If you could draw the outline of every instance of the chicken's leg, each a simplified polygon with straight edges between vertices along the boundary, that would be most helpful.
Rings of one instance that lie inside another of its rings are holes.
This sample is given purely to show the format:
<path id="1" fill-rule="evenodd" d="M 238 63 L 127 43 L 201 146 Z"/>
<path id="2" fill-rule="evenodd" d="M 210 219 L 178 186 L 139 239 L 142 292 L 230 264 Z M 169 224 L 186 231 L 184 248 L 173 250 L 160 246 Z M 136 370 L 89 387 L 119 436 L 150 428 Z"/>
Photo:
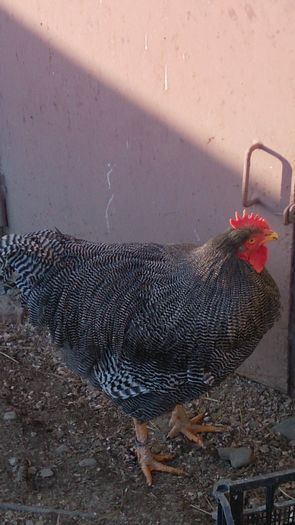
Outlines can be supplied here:
<path id="1" fill-rule="evenodd" d="M 203 440 L 198 434 L 205 432 L 220 432 L 228 430 L 227 427 L 221 426 L 215 426 L 202 424 L 198 424 L 203 420 L 205 414 L 198 415 L 191 419 L 189 419 L 183 406 L 181 405 L 176 405 L 176 406 L 172 413 L 169 425 L 172 427 L 167 437 L 174 437 L 180 433 L 184 435 L 190 440 L 198 444 L 199 446 L 204 447 Z"/>
<path id="2" fill-rule="evenodd" d="M 175 457 L 172 455 L 153 455 L 147 445 L 148 441 L 148 434 L 147 427 L 145 423 L 141 423 L 134 418 L 134 423 L 136 435 L 137 445 L 137 449 L 136 451 L 139 464 L 146 479 L 148 486 L 152 485 L 152 471 L 158 471 L 170 473 L 176 475 L 186 475 L 185 471 L 172 467 L 162 464 L 161 461 L 165 461 L 173 459 Z"/>

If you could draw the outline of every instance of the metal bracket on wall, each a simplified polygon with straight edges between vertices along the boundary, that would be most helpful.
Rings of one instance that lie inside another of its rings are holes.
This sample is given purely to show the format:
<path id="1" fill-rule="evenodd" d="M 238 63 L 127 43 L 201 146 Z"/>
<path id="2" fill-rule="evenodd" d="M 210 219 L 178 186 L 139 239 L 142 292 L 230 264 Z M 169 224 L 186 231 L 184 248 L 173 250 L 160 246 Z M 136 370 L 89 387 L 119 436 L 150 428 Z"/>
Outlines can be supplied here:
<path id="1" fill-rule="evenodd" d="M 273 150 L 264 145 L 262 142 L 256 142 L 248 148 L 245 154 L 242 182 L 242 203 L 245 208 L 255 205 L 260 205 L 275 215 L 283 215 L 284 226 L 295 222 L 295 206 L 294 183 L 291 166 L 285 158 Z M 249 192 L 250 170 L 252 153 L 258 149 L 263 150 L 281 161 L 283 167 L 283 171 L 287 171 L 291 179 L 291 189 L 290 204 L 283 210 L 279 212 L 270 206 L 259 197 L 249 198 Z"/>
<path id="2" fill-rule="evenodd" d="M 283 213 L 284 220 L 284 224 L 287 225 L 293 223 L 294 225 L 295 221 L 295 205 L 294 203 L 290 203 L 285 209 Z"/>
<path id="3" fill-rule="evenodd" d="M 295 180 L 290 163 L 284 157 L 272 150 L 268 148 L 261 142 L 256 142 L 246 151 L 244 164 L 242 188 L 242 199 L 244 208 L 256 204 L 260 204 L 271 212 L 283 217 L 283 221 L 284 225 L 295 224 Z M 251 154 L 257 149 L 261 149 L 275 157 L 282 163 L 282 179 L 287 179 L 286 186 L 288 191 L 290 190 L 289 205 L 284 210 L 279 213 L 266 204 L 259 198 L 249 199 L 249 184 L 250 174 Z M 295 274 L 294 270 L 295 266 L 295 229 L 293 225 L 293 230 L 291 274 L 291 281 L 290 288 L 291 292 L 288 337 L 289 343 L 288 370 L 288 392 L 291 397 L 295 398 Z"/>
<path id="4" fill-rule="evenodd" d="M 7 192 L 6 188 L 4 175 L 0 173 L 0 234 L 1 236 L 5 234 L 7 232 L 8 228 L 8 218 L 7 207 L 6 196 Z"/>

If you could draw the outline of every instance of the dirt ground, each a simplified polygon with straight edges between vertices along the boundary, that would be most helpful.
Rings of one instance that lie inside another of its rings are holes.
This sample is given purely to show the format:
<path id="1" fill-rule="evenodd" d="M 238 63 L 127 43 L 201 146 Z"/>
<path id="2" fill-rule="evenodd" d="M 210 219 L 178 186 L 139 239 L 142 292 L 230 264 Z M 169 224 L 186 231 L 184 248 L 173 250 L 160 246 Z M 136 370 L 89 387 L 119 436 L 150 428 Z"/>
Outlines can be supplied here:
<path id="1" fill-rule="evenodd" d="M 222 385 L 188 406 L 190 414 L 207 411 L 210 421 L 231 426 L 228 433 L 206 435 L 205 440 L 206 447 L 201 449 L 180 436 L 172 440 L 165 439 L 168 429 L 168 417 L 162 417 L 152 423 L 150 429 L 154 450 L 174 452 L 177 458 L 171 463 L 188 471 L 188 478 L 155 473 L 153 487 L 147 488 L 135 458 L 134 439 L 131 421 L 100 393 L 83 383 L 62 365 L 47 336 L 35 333 L 29 325 L 2 325 L 0 333 L 0 416 L 1 420 L 0 437 L 1 461 L 0 501 L 90 513 L 96 513 L 96 517 L 73 517 L 60 514 L 35 514 L 28 512 L 0 511 L 0 525 L 23 525 L 158 524 L 212 524 L 211 512 L 217 507 L 211 493 L 214 482 L 220 478 L 240 478 L 295 467 L 295 446 L 284 438 L 272 432 L 271 427 L 277 422 L 294 414 L 295 403 L 282 394 L 237 376 L 230 378 Z M 246 467 L 234 470 L 228 462 L 219 459 L 216 448 L 226 446 L 252 446 L 254 453 L 254 462 Z M 294 488 L 290 483 L 282 497 L 295 496 Z M 11 420 L 7 420 L 6 412 L 15 412 Z"/>

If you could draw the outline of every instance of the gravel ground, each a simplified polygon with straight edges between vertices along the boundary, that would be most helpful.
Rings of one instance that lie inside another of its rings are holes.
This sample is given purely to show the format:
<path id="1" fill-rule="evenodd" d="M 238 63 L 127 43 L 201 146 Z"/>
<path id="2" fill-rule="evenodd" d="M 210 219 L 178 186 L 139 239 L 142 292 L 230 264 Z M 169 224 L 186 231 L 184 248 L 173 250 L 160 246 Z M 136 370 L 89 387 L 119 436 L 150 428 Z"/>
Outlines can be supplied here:
<path id="1" fill-rule="evenodd" d="M 220 386 L 187 407 L 190 414 L 207 411 L 209 421 L 230 426 L 230 430 L 221 434 L 206 435 L 204 450 L 180 437 L 170 440 L 166 439 L 168 428 L 168 415 L 150 423 L 150 431 L 154 452 L 167 451 L 177 454 L 172 464 L 187 470 L 189 477 L 174 477 L 163 474 L 154 474 L 154 487 L 148 488 L 137 465 L 134 452 L 134 439 L 131 421 L 100 393 L 81 381 L 63 367 L 46 334 L 38 334 L 27 325 L 1 325 L 0 338 L 0 419 L 1 476 L 0 483 L 1 502 L 56 508 L 97 514 L 95 518 L 65 516 L 61 514 L 33 514 L 29 512 L 17 513 L 12 511 L 0 512 L 0 525 L 33 525 L 140 524 L 212 524 L 211 512 L 215 509 L 215 502 L 211 495 L 214 482 L 220 478 L 235 479 L 295 467 L 295 444 L 272 432 L 272 425 L 294 414 L 295 403 L 287 397 L 264 386 L 236 376 L 230 378 Z M 230 463 L 219 458 L 217 448 L 229 446 L 233 447 L 244 446 L 252 447 L 255 459 L 250 465 L 237 469 L 232 468 Z M 282 498 L 295 497 L 295 487 L 290 483 L 281 494 Z M 250 505 L 259 502 L 259 493 L 249 495 Z"/>

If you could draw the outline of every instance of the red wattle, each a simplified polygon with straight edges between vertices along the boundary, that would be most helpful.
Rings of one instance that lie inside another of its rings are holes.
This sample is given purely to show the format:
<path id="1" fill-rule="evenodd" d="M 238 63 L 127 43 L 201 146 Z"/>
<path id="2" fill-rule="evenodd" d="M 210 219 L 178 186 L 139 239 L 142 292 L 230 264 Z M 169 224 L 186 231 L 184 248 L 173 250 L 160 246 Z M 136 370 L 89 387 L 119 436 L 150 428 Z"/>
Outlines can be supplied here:
<path id="1" fill-rule="evenodd" d="M 263 245 L 261 245 L 258 249 L 252 252 L 250 251 L 239 252 L 238 257 L 242 260 L 243 260 L 252 266 L 257 273 L 261 273 L 263 270 L 267 261 L 267 248 Z"/>

